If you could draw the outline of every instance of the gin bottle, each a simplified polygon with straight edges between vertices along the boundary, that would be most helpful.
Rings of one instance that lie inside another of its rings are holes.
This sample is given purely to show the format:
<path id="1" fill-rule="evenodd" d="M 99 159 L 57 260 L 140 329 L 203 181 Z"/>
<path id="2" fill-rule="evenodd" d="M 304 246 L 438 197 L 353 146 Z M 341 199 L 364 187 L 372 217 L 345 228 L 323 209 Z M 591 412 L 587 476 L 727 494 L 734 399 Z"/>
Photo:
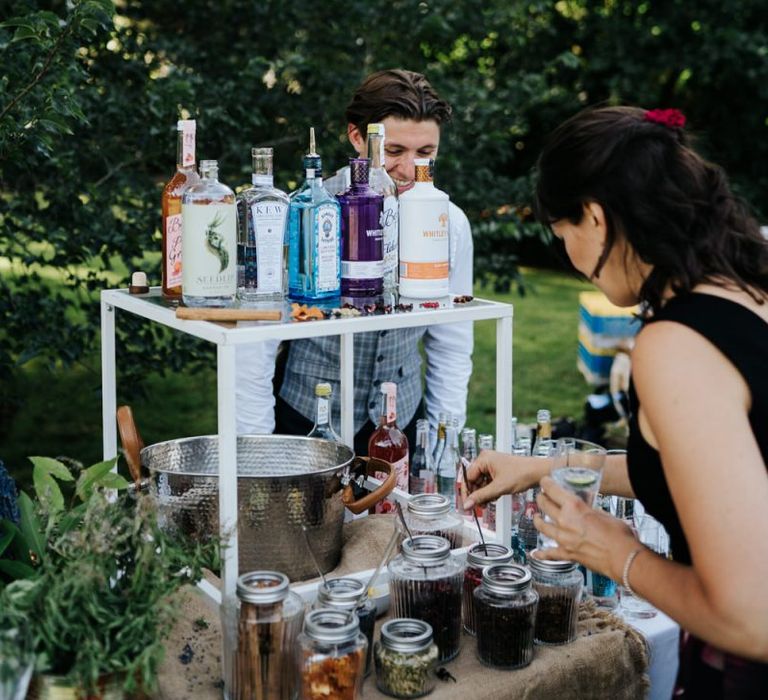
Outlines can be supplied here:
<path id="1" fill-rule="evenodd" d="M 450 417 L 447 413 L 441 411 L 438 415 L 438 421 L 435 448 L 433 454 L 433 461 L 436 466 L 439 462 L 446 443 L 446 430 Z"/>
<path id="2" fill-rule="evenodd" d="M 411 457 L 409 487 L 410 494 L 436 493 L 436 476 L 431 454 L 429 448 L 429 425 L 426 419 L 418 419 L 416 425 L 416 444 Z"/>
<path id="3" fill-rule="evenodd" d="M 539 409 L 537 413 L 536 440 L 533 447 L 532 454 L 537 457 L 549 457 L 553 447 L 551 415 L 550 411 L 546 409 Z"/>
<path id="4" fill-rule="evenodd" d="M 307 437 L 320 438 L 337 442 L 343 442 L 339 436 L 334 430 L 331 423 L 331 416 L 332 388 L 330 384 L 323 382 L 315 385 L 316 406 L 315 415 L 315 424 Z"/>
<path id="5" fill-rule="evenodd" d="M 235 196 L 232 190 L 218 181 L 218 163 L 214 160 L 205 160 L 200 163 L 201 178 L 200 182 L 185 189 L 182 198 L 183 236 L 184 263 L 182 281 L 183 301 L 186 306 L 229 306 L 234 301 L 237 283 L 236 262 L 237 245 Z"/>
<path id="6" fill-rule="evenodd" d="M 161 200 L 162 208 L 162 293 L 165 300 L 177 302 L 182 299 L 182 194 L 184 189 L 199 182 L 199 177 L 195 168 L 195 148 L 196 120 L 178 120 L 177 125 L 177 145 L 176 172 L 163 189 Z"/>
<path id="7" fill-rule="evenodd" d="M 397 425 L 396 420 L 396 401 L 397 385 L 393 382 L 384 382 L 379 386 L 382 394 L 382 404 L 379 425 L 369 439 L 368 448 L 369 457 L 377 457 L 389 462 L 396 474 L 396 488 L 407 492 L 409 485 L 409 447 L 407 437 Z M 388 499 L 377 504 L 375 509 L 377 513 L 386 513 L 394 511 L 394 502 Z M 388 475 L 381 472 L 375 472 L 374 476 L 383 479 Z"/>
<path id="8" fill-rule="evenodd" d="M 446 426 L 446 432 L 445 445 L 437 465 L 437 478 L 438 492 L 449 500 L 452 508 L 456 508 L 456 488 L 457 466 L 459 461 L 457 427 L 453 420 Z"/>
<path id="9" fill-rule="evenodd" d="M 381 225 L 383 198 L 368 186 L 369 162 L 367 158 L 350 158 L 351 186 L 337 197 L 341 207 L 341 227 L 342 249 L 341 276 L 341 295 L 351 297 L 367 297 L 381 295 L 383 291 L 383 233 Z"/>
<path id="10" fill-rule="evenodd" d="M 432 161 L 428 159 L 415 159 L 415 182 L 412 188 L 399 196 L 399 257 L 399 289 L 401 296 L 432 299 L 449 295 L 449 262 L 450 256 L 449 233 L 449 198 L 447 194 L 435 188 L 432 179 Z"/>
<path id="11" fill-rule="evenodd" d="M 239 194 L 237 198 L 238 220 L 238 299 L 242 302 L 282 299 L 283 294 L 286 257 L 285 248 L 289 200 L 286 193 L 273 186 L 273 148 L 253 148 L 251 152 L 253 165 L 252 186 Z"/>
<path id="12" fill-rule="evenodd" d="M 315 151 L 315 137 L 313 127 L 310 131 L 310 152 L 304 156 L 305 183 L 290 196 L 289 217 L 289 298 L 310 302 L 330 300 L 340 296 L 340 264 L 341 250 L 340 227 L 340 206 L 335 198 L 323 187 L 321 158 Z"/>
<path id="13" fill-rule="evenodd" d="M 379 123 L 367 125 L 367 140 L 368 156 L 371 161 L 369 180 L 370 188 L 383 197 L 383 205 L 381 221 L 383 232 L 384 265 L 383 274 L 383 283 L 384 293 L 388 298 L 388 303 L 394 300 L 397 290 L 399 257 L 398 246 L 399 216 L 397 193 L 397 187 L 386 170 L 384 154 L 385 132 L 384 124 Z"/>

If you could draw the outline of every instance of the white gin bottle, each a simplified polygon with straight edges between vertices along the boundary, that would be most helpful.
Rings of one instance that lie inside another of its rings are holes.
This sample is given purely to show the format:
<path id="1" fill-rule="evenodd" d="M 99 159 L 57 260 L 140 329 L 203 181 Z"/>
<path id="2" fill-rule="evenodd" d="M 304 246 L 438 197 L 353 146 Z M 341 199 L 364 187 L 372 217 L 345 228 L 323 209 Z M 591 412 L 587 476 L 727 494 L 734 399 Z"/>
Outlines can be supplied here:
<path id="1" fill-rule="evenodd" d="M 205 160 L 200 163 L 201 182 L 185 189 L 182 198 L 182 248 L 184 252 L 184 264 L 182 268 L 182 291 L 184 304 L 188 306 L 204 307 L 230 306 L 234 301 L 237 281 L 236 268 L 236 209 L 234 192 L 218 180 L 218 163 L 214 160 Z"/>
<path id="2" fill-rule="evenodd" d="M 253 148 L 251 152 L 253 165 L 252 186 L 239 194 L 237 198 L 238 222 L 238 274 L 237 297 L 242 302 L 254 302 L 266 300 L 279 300 L 283 297 L 287 258 L 287 219 L 289 199 L 286 193 L 273 186 L 273 148 Z"/>
<path id="3" fill-rule="evenodd" d="M 449 295 L 449 262 L 450 258 L 449 229 L 449 195 L 435 188 L 432 179 L 432 161 L 428 159 L 415 159 L 415 182 L 412 188 L 399 196 L 399 276 L 399 291 L 402 296 L 432 299 Z"/>

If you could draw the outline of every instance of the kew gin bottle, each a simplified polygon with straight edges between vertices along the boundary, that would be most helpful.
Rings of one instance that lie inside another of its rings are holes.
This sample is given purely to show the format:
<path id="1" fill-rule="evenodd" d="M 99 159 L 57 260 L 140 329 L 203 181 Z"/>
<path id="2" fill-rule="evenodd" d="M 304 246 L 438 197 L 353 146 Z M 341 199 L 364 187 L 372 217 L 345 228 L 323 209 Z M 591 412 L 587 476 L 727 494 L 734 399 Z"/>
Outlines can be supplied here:
<path id="1" fill-rule="evenodd" d="M 218 163 L 214 160 L 205 160 L 200 162 L 201 178 L 200 182 L 185 189 L 182 199 L 184 265 L 182 283 L 184 304 L 188 306 L 228 306 L 234 301 L 237 281 L 236 268 L 236 209 L 234 192 L 218 181 Z"/>
<path id="2" fill-rule="evenodd" d="M 401 296 L 433 299 L 449 295 L 449 266 L 450 256 L 449 233 L 449 198 L 447 194 L 435 188 L 432 179 L 432 161 L 428 159 L 415 159 L 415 182 L 412 188 L 399 196 L 399 249 L 400 257 L 399 270 L 400 276 L 399 289 Z"/>
<path id="3" fill-rule="evenodd" d="M 372 190 L 383 196 L 383 205 L 381 221 L 381 226 L 383 230 L 383 250 L 384 254 L 383 273 L 383 293 L 387 298 L 386 303 L 394 303 L 397 291 L 399 257 L 398 248 L 399 212 L 396 186 L 386 170 L 384 153 L 385 133 L 384 125 L 380 123 L 368 124 L 367 131 L 367 140 L 368 156 L 371 162 L 370 168 L 369 183 Z"/>
<path id="4" fill-rule="evenodd" d="M 181 300 L 182 288 L 182 193 L 185 188 L 200 181 L 195 166 L 195 148 L 196 126 L 195 120 L 178 120 L 177 125 L 177 145 L 176 172 L 163 189 L 161 201 L 162 205 L 162 293 L 165 300 L 177 302 Z"/>
<path id="5" fill-rule="evenodd" d="M 315 424 L 307 437 L 320 438 L 341 443 L 342 441 L 340 437 L 334 430 L 331 423 L 331 416 L 332 388 L 331 384 L 323 382 L 315 385 L 316 406 L 315 415 Z"/>
<path id="6" fill-rule="evenodd" d="M 350 188 L 337 197 L 341 207 L 341 227 L 342 249 L 341 276 L 341 295 L 352 297 L 369 297 L 383 294 L 383 232 L 380 224 L 383 210 L 383 197 L 368 186 L 369 162 L 366 158 L 350 158 L 351 183 Z"/>
<path id="7" fill-rule="evenodd" d="M 321 158 L 315 151 L 315 141 L 314 128 L 310 128 L 310 151 L 304 156 L 305 183 L 290 196 L 289 219 L 289 298 L 311 302 L 330 300 L 340 296 L 340 263 L 341 251 L 340 228 L 340 206 L 334 197 L 323 187 Z"/>
<path id="8" fill-rule="evenodd" d="M 380 389 L 382 396 L 382 408 L 379 421 L 379 425 L 369 439 L 368 448 L 369 457 L 377 457 L 389 462 L 396 473 L 396 488 L 407 492 L 409 485 L 409 447 L 407 437 L 397 425 L 396 420 L 396 405 L 397 385 L 393 382 L 382 382 Z M 387 513 L 394 511 L 394 501 L 386 500 L 376 505 L 376 513 Z M 386 478 L 386 474 L 377 471 L 374 476 L 381 479 Z"/>
<path id="9" fill-rule="evenodd" d="M 289 201 L 287 194 L 273 186 L 273 148 L 253 148 L 251 152 L 253 165 L 252 186 L 239 194 L 237 198 L 238 220 L 238 282 L 237 297 L 242 302 L 249 302 L 282 299 L 284 290 L 286 229 Z"/>

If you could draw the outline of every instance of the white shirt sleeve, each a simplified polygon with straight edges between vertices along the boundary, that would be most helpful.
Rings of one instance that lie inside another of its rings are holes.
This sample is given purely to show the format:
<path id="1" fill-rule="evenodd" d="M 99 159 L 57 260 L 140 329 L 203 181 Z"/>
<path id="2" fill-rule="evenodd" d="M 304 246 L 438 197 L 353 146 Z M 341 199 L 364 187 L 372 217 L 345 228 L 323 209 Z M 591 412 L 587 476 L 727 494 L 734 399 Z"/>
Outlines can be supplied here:
<path id="1" fill-rule="evenodd" d="M 437 426 L 439 413 L 446 412 L 457 418 L 460 430 L 465 422 L 469 379 L 472 371 L 473 333 L 473 321 L 429 326 L 423 340 L 426 358 L 426 385 L 425 396 L 427 415 L 431 427 Z M 452 295 L 473 295 L 473 245 L 470 224 L 463 211 L 451 203 L 449 214 L 450 218 L 451 254 L 450 287 Z"/>
<path id="2" fill-rule="evenodd" d="M 236 434 L 272 434 L 275 427 L 275 402 L 272 382 L 275 370 L 275 362 L 280 341 L 275 339 L 236 346 Z"/>

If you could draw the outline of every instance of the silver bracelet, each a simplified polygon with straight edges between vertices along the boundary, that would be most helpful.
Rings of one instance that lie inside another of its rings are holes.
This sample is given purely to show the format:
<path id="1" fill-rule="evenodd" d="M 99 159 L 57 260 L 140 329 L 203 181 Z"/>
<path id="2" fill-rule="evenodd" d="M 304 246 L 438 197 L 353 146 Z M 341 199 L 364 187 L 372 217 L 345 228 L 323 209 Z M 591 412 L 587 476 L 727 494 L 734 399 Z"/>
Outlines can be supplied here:
<path id="1" fill-rule="evenodd" d="M 628 555 L 623 567 L 622 578 L 622 584 L 627 591 L 634 596 L 638 596 L 631 587 L 628 579 L 630 568 L 638 554 L 645 550 L 645 546 L 640 546 L 635 549 Z"/>

